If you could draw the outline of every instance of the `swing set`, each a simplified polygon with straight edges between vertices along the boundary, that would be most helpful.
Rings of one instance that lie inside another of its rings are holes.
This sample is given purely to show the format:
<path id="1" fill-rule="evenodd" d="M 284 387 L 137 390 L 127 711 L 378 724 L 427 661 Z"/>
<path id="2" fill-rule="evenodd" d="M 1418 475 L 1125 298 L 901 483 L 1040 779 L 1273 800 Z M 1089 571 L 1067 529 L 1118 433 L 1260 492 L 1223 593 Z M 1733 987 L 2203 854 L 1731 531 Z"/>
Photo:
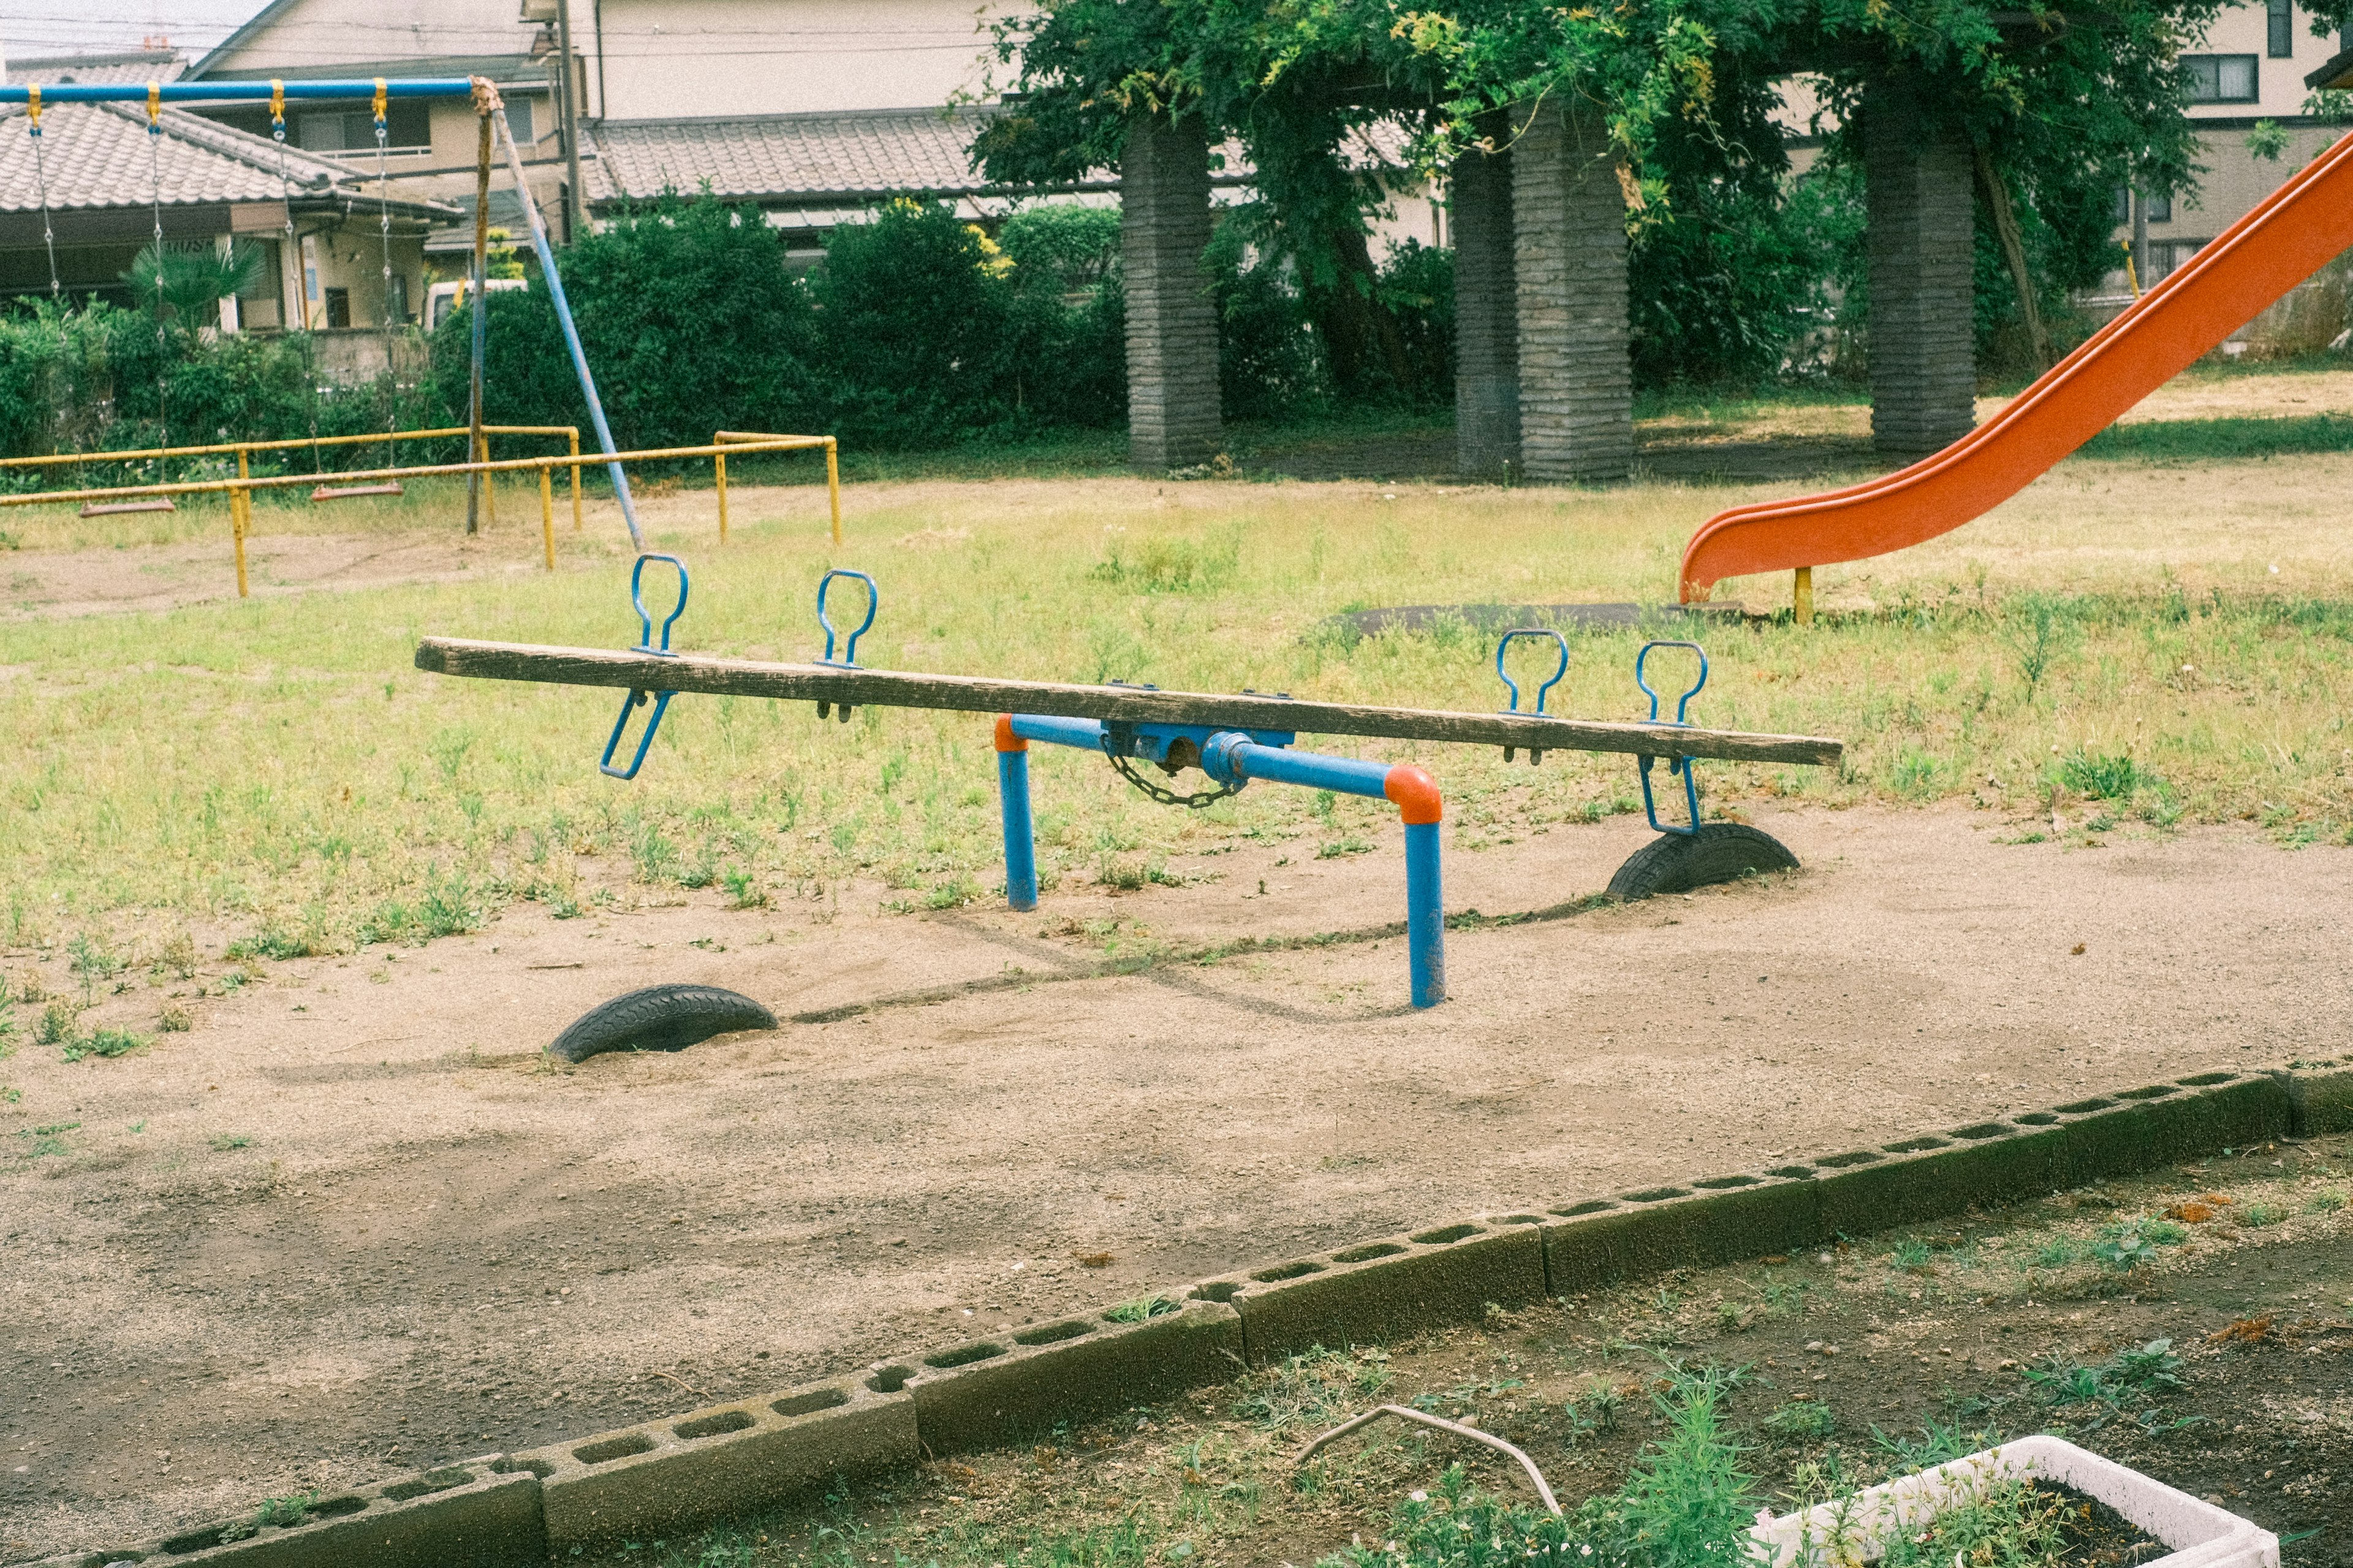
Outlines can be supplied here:
<path id="1" fill-rule="evenodd" d="M 493 474 L 537 471 L 546 567 L 554 569 L 553 471 L 569 469 L 574 531 L 582 527 L 580 435 L 575 426 L 491 426 L 484 420 L 483 374 L 487 326 L 488 196 L 495 153 L 500 148 L 517 191 L 528 192 L 525 170 L 497 90 L 486 79 L 378 79 L 362 80 L 104 83 L 0 86 L 0 105 L 24 104 L 32 147 L 52 300 L 64 300 L 46 174 L 43 110 L 57 104 L 142 103 L 146 110 L 159 347 L 165 347 L 162 153 L 164 105 L 175 102 L 268 103 L 284 206 L 287 255 L 301 256 L 285 139 L 289 101 L 366 99 L 372 102 L 376 152 L 382 290 L 379 315 L 386 368 L 385 429 L 381 437 L 322 437 L 318 430 L 318 380 L 309 282 L 300 287 L 311 433 L 305 438 L 173 447 L 169 441 L 170 390 L 166 373 L 157 385 L 162 443 L 136 451 L 70 453 L 0 459 L 0 469 L 235 456 L 237 475 L 227 478 L 0 495 L 0 507 L 79 503 L 80 517 L 176 510 L 176 497 L 217 492 L 229 500 L 239 597 L 249 594 L 246 552 L 254 491 L 309 488 L 312 504 L 404 494 L 407 479 L 463 473 L 468 477 L 468 534 L 494 519 Z M 470 407 L 466 426 L 404 431 L 398 428 L 387 112 L 392 99 L 470 98 L 480 121 L 474 237 L 468 292 L 470 301 Z M 718 431 L 709 446 L 622 451 L 617 448 L 590 377 L 543 222 L 527 194 L 522 203 L 533 246 L 589 409 L 599 448 L 633 539 L 643 545 L 623 464 L 633 461 L 708 458 L 714 466 L 721 542 L 727 535 L 727 457 L 821 448 L 825 451 L 832 539 L 840 542 L 838 447 L 833 437 Z M 397 442 L 466 437 L 467 462 L 396 466 Z M 491 436 L 566 437 L 565 454 L 493 460 L 489 443 Z M 328 476 L 322 450 L 380 441 L 385 446 L 383 467 Z M 254 455 L 305 447 L 312 454 L 311 476 L 257 476 L 251 472 Z"/>

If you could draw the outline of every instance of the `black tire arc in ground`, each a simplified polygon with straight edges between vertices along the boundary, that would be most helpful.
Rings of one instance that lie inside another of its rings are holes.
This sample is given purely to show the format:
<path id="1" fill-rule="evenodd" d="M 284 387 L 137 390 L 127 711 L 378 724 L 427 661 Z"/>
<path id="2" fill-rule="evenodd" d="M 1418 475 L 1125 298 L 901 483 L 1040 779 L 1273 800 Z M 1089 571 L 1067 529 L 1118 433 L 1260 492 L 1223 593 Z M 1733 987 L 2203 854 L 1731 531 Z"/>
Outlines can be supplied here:
<path id="1" fill-rule="evenodd" d="M 778 1021 L 769 1009 L 747 996 L 721 987 L 689 984 L 670 984 L 638 989 L 605 1002 L 575 1020 L 547 1047 L 547 1054 L 573 1062 L 613 1050 L 677 1051 L 723 1032 L 777 1029 Z"/>
<path id="2" fill-rule="evenodd" d="M 1608 886 L 1607 897 L 1629 902 L 1659 894 L 1680 892 L 1732 880 L 1758 871 L 1799 869 L 1799 862 L 1787 847 L 1771 836 L 1746 825 L 1719 822 L 1702 825 L 1696 835 L 1663 834 L 1622 863 Z"/>

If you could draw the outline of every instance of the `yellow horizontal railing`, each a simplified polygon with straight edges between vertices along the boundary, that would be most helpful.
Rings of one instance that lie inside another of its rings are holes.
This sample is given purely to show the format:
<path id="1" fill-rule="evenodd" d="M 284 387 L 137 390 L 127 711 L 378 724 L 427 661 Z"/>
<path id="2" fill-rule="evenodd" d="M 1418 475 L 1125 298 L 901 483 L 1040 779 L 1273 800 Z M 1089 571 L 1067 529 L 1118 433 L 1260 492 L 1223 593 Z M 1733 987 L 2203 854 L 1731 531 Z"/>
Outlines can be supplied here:
<path id="1" fill-rule="evenodd" d="M 838 546 L 841 540 L 837 437 L 783 435 L 722 430 L 713 435 L 714 447 L 734 447 L 740 449 L 786 450 L 803 449 L 821 446 L 825 448 L 830 518 L 831 542 Z M 724 450 L 713 453 L 720 542 L 726 542 L 728 524 L 728 482 Z"/>
<path id="2" fill-rule="evenodd" d="M 572 434 L 573 450 L 560 455 L 337 471 L 331 475 L 253 476 L 244 472 L 248 452 L 278 445 L 308 446 L 308 441 L 279 444 L 225 444 L 216 448 L 161 448 L 146 456 L 186 454 L 207 450 L 237 452 L 240 470 L 237 477 L 0 495 L 0 508 L 100 502 L 216 493 L 229 495 L 239 597 L 248 594 L 246 552 L 253 492 L 317 486 L 328 479 L 340 485 L 461 474 L 483 474 L 485 498 L 491 492 L 488 476 L 509 472 L 539 472 L 545 566 L 554 566 L 552 474 L 558 467 L 571 470 L 575 531 L 581 527 L 580 473 L 583 458 L 571 427 L 485 427 L 511 434 Z M 836 437 L 720 431 L 710 445 L 643 449 L 590 456 L 589 462 L 623 463 L 712 458 L 718 477 L 721 538 L 724 542 L 726 528 L 725 456 L 729 454 L 825 448 L 832 540 L 841 542 L 837 441 Z M 124 458 L 141 454 L 108 453 L 65 459 Z M 450 431 L 406 434 L 466 435 L 461 427 Z M 383 440 L 377 436 L 362 438 L 325 438 L 322 440 Z M 19 465 L 46 459 L 12 459 Z"/>
<path id="3" fill-rule="evenodd" d="M 0 469 L 46 468 L 97 462 L 131 462 L 178 457 L 235 455 L 240 480 L 247 477 L 252 454 L 327 447 L 361 446 L 397 441 L 470 436 L 470 427 L 459 426 L 359 435 L 299 437 L 123 450 L 110 450 L 0 458 Z M 487 460 L 491 435 L 560 436 L 567 437 L 571 502 L 575 532 L 584 526 L 579 430 L 572 426 L 485 425 L 475 456 Z M 240 528 L 249 521 L 249 500 L 241 502 L 232 495 L 233 518 Z M 486 522 L 495 522 L 495 496 L 486 483 L 482 498 Z M 240 535 L 240 597 L 245 594 Z M 320 481 L 331 478 L 323 473 L 311 476 Z"/>
<path id="4" fill-rule="evenodd" d="M 0 458 L 0 469 L 155 459 L 164 458 L 250 453 L 311 447 L 361 446 L 395 441 L 463 437 L 470 433 L 467 426 L 358 435 L 315 437 L 126 450 L 107 450 Z M 485 425 L 484 435 L 539 435 L 569 437 L 576 447 L 578 430 L 575 426 Z"/>

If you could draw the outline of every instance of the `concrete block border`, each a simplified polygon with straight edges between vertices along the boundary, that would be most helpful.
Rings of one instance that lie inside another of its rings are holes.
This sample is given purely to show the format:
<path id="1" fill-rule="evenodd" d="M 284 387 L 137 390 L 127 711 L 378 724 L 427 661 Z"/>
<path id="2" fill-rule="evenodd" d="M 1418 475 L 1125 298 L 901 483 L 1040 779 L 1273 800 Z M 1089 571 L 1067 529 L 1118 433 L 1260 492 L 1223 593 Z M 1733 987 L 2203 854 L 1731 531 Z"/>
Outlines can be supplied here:
<path id="1" fill-rule="evenodd" d="M 501 1464 L 535 1475 L 547 1541 L 559 1554 L 574 1545 L 649 1539 L 823 1489 L 838 1477 L 860 1477 L 910 1466 L 918 1458 L 916 1405 L 905 1394 L 873 1378 L 843 1377 L 508 1456 Z"/>
<path id="2" fill-rule="evenodd" d="M 103 1548 L 54 1557 L 37 1568 L 104 1568 L 115 1563 L 233 1565 L 237 1568 L 337 1568 L 358 1563 L 372 1568 L 497 1568 L 544 1561 L 548 1550 L 536 1475 L 485 1458 L 322 1497 L 303 1522 L 286 1527 L 257 1522 L 254 1516 L 211 1523 L 133 1547 Z"/>
<path id="3" fill-rule="evenodd" d="M 521 1568 L 584 1548 L 690 1529 L 808 1495 L 836 1479 L 906 1468 L 924 1457 L 1025 1441 L 1053 1426 L 1159 1401 L 1311 1349 L 1378 1343 L 1649 1275 L 1774 1256 L 2275 1140 L 2353 1131 L 2353 1057 L 2265 1071 L 2214 1070 L 1788 1163 L 1454 1221 L 1219 1277 L 1151 1297 L 876 1363 L 867 1370 L 553 1446 L 472 1460 L 324 1497 L 294 1526 L 223 1521 L 153 1542 L 62 1554 L 27 1568 L 103 1568 L 115 1563 L 237 1568 Z"/>

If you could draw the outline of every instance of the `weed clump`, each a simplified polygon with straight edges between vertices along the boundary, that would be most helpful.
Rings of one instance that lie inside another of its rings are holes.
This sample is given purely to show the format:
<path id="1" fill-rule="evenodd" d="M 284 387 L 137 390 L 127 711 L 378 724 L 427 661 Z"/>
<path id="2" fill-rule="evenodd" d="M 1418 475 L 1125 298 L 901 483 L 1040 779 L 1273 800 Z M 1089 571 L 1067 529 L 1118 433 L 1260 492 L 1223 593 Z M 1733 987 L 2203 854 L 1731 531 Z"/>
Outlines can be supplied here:
<path id="1" fill-rule="evenodd" d="M 65 1041 L 62 1051 L 63 1059 L 69 1063 L 77 1062 L 90 1057 L 111 1058 L 125 1056 L 144 1047 L 151 1043 L 148 1037 L 123 1030 L 108 1028 L 96 1031 L 90 1037 Z"/>
<path id="2" fill-rule="evenodd" d="M 1326 1421 L 1348 1415 L 1386 1389 L 1392 1378 L 1386 1352 L 1369 1350 L 1348 1353 L 1318 1348 L 1293 1356 L 1252 1380 L 1233 1413 L 1268 1431 L 1280 1431 L 1299 1423 Z"/>

